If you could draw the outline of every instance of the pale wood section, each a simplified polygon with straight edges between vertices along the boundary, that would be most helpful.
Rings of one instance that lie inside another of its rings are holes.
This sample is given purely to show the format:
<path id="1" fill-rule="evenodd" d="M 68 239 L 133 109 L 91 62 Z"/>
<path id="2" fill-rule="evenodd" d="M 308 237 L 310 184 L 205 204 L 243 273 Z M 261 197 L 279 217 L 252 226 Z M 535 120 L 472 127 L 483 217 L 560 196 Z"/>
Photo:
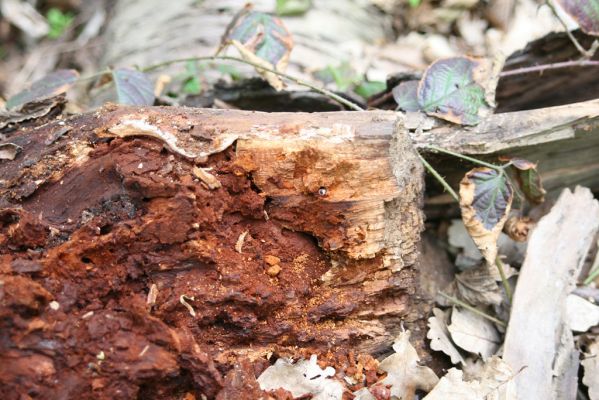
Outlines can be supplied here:
<path id="1" fill-rule="evenodd" d="M 562 392 L 562 385 L 569 385 L 557 377 L 561 368 L 560 361 L 571 359 L 570 354 L 558 354 L 558 350 L 575 352 L 572 334 L 569 328 L 564 325 L 564 315 L 566 311 L 566 297 L 574 288 L 584 260 L 599 228 L 599 204 L 587 188 L 577 187 L 573 194 L 569 189 L 564 190 L 551 212 L 540 220 L 530 237 L 525 261 L 522 267 L 514 296 L 503 352 L 504 358 L 518 374 L 514 378 L 519 398 L 534 399 L 557 399 L 555 393 Z"/>

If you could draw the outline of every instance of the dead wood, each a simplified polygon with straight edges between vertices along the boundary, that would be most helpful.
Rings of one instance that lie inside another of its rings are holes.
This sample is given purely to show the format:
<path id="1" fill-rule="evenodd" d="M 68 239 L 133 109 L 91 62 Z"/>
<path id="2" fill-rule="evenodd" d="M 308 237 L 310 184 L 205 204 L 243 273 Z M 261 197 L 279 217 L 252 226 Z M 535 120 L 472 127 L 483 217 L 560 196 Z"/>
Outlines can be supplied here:
<path id="1" fill-rule="evenodd" d="M 534 160 L 542 157 L 556 175 L 562 173 L 548 149 L 562 149 L 582 171 L 597 165 L 584 165 L 585 156 L 597 145 L 599 104 L 593 101 L 574 105 L 493 116 L 475 128 L 467 129 L 425 120 L 414 126 L 410 116 L 394 112 L 266 113 L 226 110 L 149 107 L 145 108 L 106 106 L 94 113 L 58 119 L 43 125 L 5 132 L 3 143 L 13 143 L 22 149 L 13 160 L 0 163 L 1 190 L 0 287 L 3 350 L 0 377 L 11 384 L 35 372 L 39 378 L 10 390 L 35 391 L 53 396 L 87 394 L 90 386 L 101 396 L 148 394 L 173 388 L 195 388 L 212 397 L 224 386 L 223 375 L 238 358 L 261 360 L 266 353 L 291 354 L 299 347 L 316 352 L 340 348 L 375 353 L 387 348 L 403 325 L 412 328 L 417 345 L 423 347 L 423 325 L 429 309 L 428 297 L 418 283 L 418 249 L 422 227 L 422 169 L 414 150 L 432 144 L 471 154 L 522 152 Z M 102 378 L 88 380 L 89 371 L 96 371 Z M 585 180 L 586 175 L 570 175 L 571 180 Z M 33 372 L 27 367 L 33 362 L 39 367 Z M 53 386 L 56 379 L 69 385 Z M 593 175 L 587 182 L 598 184 Z"/>
<path id="2" fill-rule="evenodd" d="M 85 395 L 90 384 L 100 397 L 132 396 L 169 387 L 194 387 L 211 397 L 222 387 L 222 372 L 239 357 L 261 358 L 271 351 L 290 355 L 299 347 L 318 352 L 340 348 L 374 353 L 386 349 L 403 325 L 417 330 L 427 311 L 417 285 L 417 248 L 422 227 L 422 169 L 406 134 L 396 130 L 394 113 L 276 114 L 195 109 L 107 107 L 97 112 L 14 132 L 7 139 L 23 148 L 14 161 L 0 163 L 2 214 L 0 288 L 2 323 L 2 365 L 11 365 L 11 370 L 0 370 L 1 379 L 15 392 L 36 391 L 50 397 Z M 26 366 L 35 361 L 38 380 L 26 379 L 31 373 Z M 89 371 L 95 371 L 103 377 L 89 381 Z M 39 348 L 51 342 L 51 349 Z M 54 385 L 55 380 L 69 385 Z"/>
<path id="3" fill-rule="evenodd" d="M 564 190 L 551 212 L 540 220 L 529 241 L 526 258 L 521 270 L 513 301 L 504 347 L 504 358 L 511 366 L 514 371 L 520 371 L 514 378 L 519 398 L 535 399 L 572 398 L 576 396 L 577 368 L 579 357 L 570 328 L 564 322 L 566 310 L 566 297 L 574 288 L 584 260 L 599 228 L 599 204 L 587 188 L 577 187 L 575 191 Z"/>

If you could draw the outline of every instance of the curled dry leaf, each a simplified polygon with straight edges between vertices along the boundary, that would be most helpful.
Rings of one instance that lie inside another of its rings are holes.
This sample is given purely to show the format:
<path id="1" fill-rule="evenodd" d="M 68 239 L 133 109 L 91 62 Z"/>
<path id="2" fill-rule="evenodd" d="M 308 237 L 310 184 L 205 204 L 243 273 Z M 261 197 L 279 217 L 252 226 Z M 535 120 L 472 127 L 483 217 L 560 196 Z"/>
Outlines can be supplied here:
<path id="1" fill-rule="evenodd" d="M 537 169 L 537 164 L 527 160 L 519 158 L 507 158 L 503 157 L 502 160 L 507 160 L 511 162 L 512 170 L 515 176 L 516 183 L 526 198 L 533 204 L 539 204 L 543 202 L 546 192 L 542 186 L 541 179 Z"/>
<path id="2" fill-rule="evenodd" d="M 469 310 L 454 307 L 452 311 L 451 320 L 451 324 L 448 328 L 454 343 L 461 348 L 471 353 L 478 354 L 485 360 L 494 354 L 497 350 L 501 341 L 500 336 L 492 322 Z"/>
<path id="3" fill-rule="evenodd" d="M 79 77 L 79 73 L 75 70 L 67 69 L 58 70 L 32 83 L 30 87 L 9 98 L 6 104 L 6 108 L 10 110 L 16 109 L 32 101 L 38 101 L 51 98 L 64 93 L 73 86 Z"/>
<path id="4" fill-rule="evenodd" d="M 293 40 L 291 35 L 280 19 L 269 14 L 253 11 L 247 6 L 235 17 L 227 29 L 222 39 L 221 49 L 231 44 L 238 50 L 244 59 L 258 65 L 281 72 L 286 69 L 290 53 L 293 46 Z M 277 75 L 260 68 L 256 68 L 257 72 L 261 74 L 276 90 L 281 90 L 284 84 Z"/>
<path id="5" fill-rule="evenodd" d="M 599 0 L 557 0 L 557 2 L 579 25 L 584 32 L 590 35 L 599 36 Z"/>
<path id="6" fill-rule="evenodd" d="M 449 310 L 443 311 L 434 307 L 433 312 L 434 316 L 428 319 L 428 327 L 427 338 L 431 340 L 430 346 L 433 350 L 442 352 L 449 356 L 453 364 L 464 363 L 464 359 L 451 340 L 447 326 L 449 319 Z"/>
<path id="7" fill-rule="evenodd" d="M 387 372 L 387 377 L 378 385 L 391 385 L 391 395 L 401 399 L 410 399 L 414 398 L 416 389 L 428 392 L 438 383 L 438 377 L 430 368 L 419 365 L 419 358 L 416 351 L 409 342 L 410 334 L 409 330 L 400 333 L 393 346 L 395 353 L 384 359 L 380 364 L 379 369 Z"/>
<path id="8" fill-rule="evenodd" d="M 465 226 L 487 262 L 492 265 L 495 261 L 497 254 L 497 240 L 507 219 L 513 198 L 513 191 L 504 174 L 494 169 L 484 167 L 471 170 L 465 175 L 460 184 L 460 206 Z"/>
<path id="9" fill-rule="evenodd" d="M 520 242 L 526 242 L 529 233 L 534 226 L 534 222 L 528 217 L 513 216 L 508 218 L 504 226 L 503 230 L 509 237 L 515 241 Z"/>

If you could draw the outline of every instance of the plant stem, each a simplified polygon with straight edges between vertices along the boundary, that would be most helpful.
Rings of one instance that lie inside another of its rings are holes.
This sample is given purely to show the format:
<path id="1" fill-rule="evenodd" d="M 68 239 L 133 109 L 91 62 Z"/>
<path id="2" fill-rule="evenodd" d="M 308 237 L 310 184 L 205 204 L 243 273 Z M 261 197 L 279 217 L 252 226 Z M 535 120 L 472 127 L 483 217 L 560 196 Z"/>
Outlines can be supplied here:
<path id="1" fill-rule="evenodd" d="M 434 176 L 450 195 L 459 203 L 459 197 L 455 191 L 451 187 L 443 177 L 418 153 L 417 153 L 420 160 L 428 171 Z"/>
<path id="2" fill-rule="evenodd" d="M 485 313 L 474 307 L 454 297 L 448 295 L 443 292 L 439 291 L 438 293 L 442 296 L 450 301 L 456 305 L 460 306 L 469 310 L 483 317 L 504 327 L 508 325 L 505 322 Z"/>
<path id="3" fill-rule="evenodd" d="M 593 270 L 591 271 L 586 279 L 585 278 L 584 285 L 588 285 L 594 281 L 599 275 L 599 266 L 598 266 Z"/>
<path id="4" fill-rule="evenodd" d="M 523 74 L 538 72 L 543 72 L 547 70 L 551 70 L 572 67 L 578 66 L 583 67 L 599 67 L 599 60 L 586 60 L 577 60 L 560 62 L 548 64 L 525 67 L 515 69 L 501 72 L 500 77 L 504 77 Z"/>
<path id="5" fill-rule="evenodd" d="M 591 268 L 588 277 L 584 280 L 584 285 L 588 285 L 596 279 L 599 274 L 599 253 L 596 257 L 592 267 Z"/>
<path id="6" fill-rule="evenodd" d="M 78 78 L 77 81 L 78 82 L 83 82 L 85 81 L 94 79 L 106 74 L 110 73 L 113 71 L 109 68 L 107 68 L 103 70 L 87 76 Z"/>
<path id="7" fill-rule="evenodd" d="M 503 167 L 488 163 L 478 159 L 474 158 L 455 152 L 435 146 L 431 145 L 427 145 L 423 147 L 434 151 L 446 154 L 469 161 L 473 163 L 488 167 L 489 168 L 494 169 L 498 171 L 503 172 Z"/>
<path id="8" fill-rule="evenodd" d="M 271 69 L 250 61 L 245 60 L 241 58 L 229 56 L 206 56 L 202 57 L 195 57 L 175 59 L 151 65 L 141 69 L 142 72 L 149 72 L 173 64 L 191 61 L 233 61 L 246 64 L 252 66 L 257 69 L 266 71 L 277 75 L 293 82 L 299 85 L 307 87 L 332 99 L 346 106 L 351 109 L 358 111 L 364 111 L 364 109 L 352 102 L 322 87 L 317 86 L 309 82 L 285 73 Z"/>
<path id="9" fill-rule="evenodd" d="M 499 254 L 496 258 L 495 263 L 498 269 L 502 282 L 502 283 L 510 304 L 512 303 L 512 291 L 508 281 L 506 277 L 504 269 L 504 265 L 499 256 Z"/>
<path id="10" fill-rule="evenodd" d="M 560 16 L 555 7 L 552 0 L 546 0 L 546 3 L 551 10 L 555 17 L 557 18 L 564 28 L 570 40 L 585 59 L 590 59 L 594 54 L 596 46 L 593 46 L 590 51 L 586 50 L 578 41 L 573 35 L 565 22 Z"/>

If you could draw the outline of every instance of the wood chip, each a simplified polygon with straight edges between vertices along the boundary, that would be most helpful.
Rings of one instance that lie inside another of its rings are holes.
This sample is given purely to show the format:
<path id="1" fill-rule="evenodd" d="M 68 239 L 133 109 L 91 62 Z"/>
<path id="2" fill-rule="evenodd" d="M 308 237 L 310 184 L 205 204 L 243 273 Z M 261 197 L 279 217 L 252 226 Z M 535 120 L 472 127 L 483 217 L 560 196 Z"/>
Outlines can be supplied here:
<path id="1" fill-rule="evenodd" d="M 150 287 L 147 297 L 147 304 L 151 306 L 155 304 L 156 302 L 157 297 L 158 293 L 158 289 L 156 284 L 152 284 Z"/>
<path id="2" fill-rule="evenodd" d="M 281 269 L 280 265 L 274 265 L 270 267 L 266 271 L 268 275 L 272 277 L 276 277 L 281 271 Z"/>
<path id="3" fill-rule="evenodd" d="M 190 300 L 193 301 L 196 299 L 193 297 L 189 297 L 185 295 L 181 295 L 180 298 L 180 303 L 187 308 L 191 316 L 195 317 L 196 315 L 195 311 L 193 308 L 186 300 Z"/>
<path id="4" fill-rule="evenodd" d="M 246 235 L 248 234 L 248 231 L 243 231 L 245 232 L 241 233 L 237 241 L 235 246 L 235 250 L 239 253 L 242 253 L 242 249 Z"/>
<path id="5" fill-rule="evenodd" d="M 222 187 L 220 181 L 214 176 L 209 173 L 204 169 L 199 167 L 193 167 L 193 171 L 194 175 L 207 185 L 209 189 L 213 190 Z"/>
<path id="6" fill-rule="evenodd" d="M 273 255 L 266 255 L 264 256 L 264 260 L 268 265 L 272 266 L 280 264 L 281 261 L 280 258 Z"/>

